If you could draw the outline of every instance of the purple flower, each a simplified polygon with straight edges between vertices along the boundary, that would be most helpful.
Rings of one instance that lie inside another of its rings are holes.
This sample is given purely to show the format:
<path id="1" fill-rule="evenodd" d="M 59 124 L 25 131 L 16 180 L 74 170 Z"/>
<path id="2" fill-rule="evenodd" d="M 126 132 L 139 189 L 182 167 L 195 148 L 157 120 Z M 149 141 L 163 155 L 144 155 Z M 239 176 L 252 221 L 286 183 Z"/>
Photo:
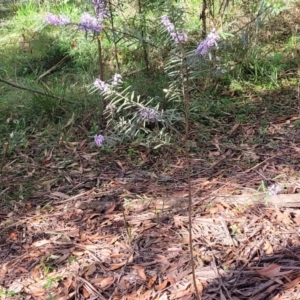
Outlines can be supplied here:
<path id="1" fill-rule="evenodd" d="M 48 13 L 45 18 L 45 20 L 48 24 L 57 25 L 55 26 L 59 26 L 68 25 L 66 24 L 71 23 L 71 20 L 66 16 L 62 14 L 60 15 L 59 16 L 51 13 Z"/>
<path id="2" fill-rule="evenodd" d="M 116 73 L 115 75 L 114 73 L 112 84 L 114 86 L 116 86 L 120 83 L 122 83 L 122 76 L 120 74 Z"/>
<path id="3" fill-rule="evenodd" d="M 97 78 L 94 82 L 94 86 L 101 91 L 106 92 L 108 90 L 109 86 L 109 85 L 105 83 L 105 82 Z"/>
<path id="4" fill-rule="evenodd" d="M 97 19 L 93 17 L 88 13 L 84 12 L 81 17 L 81 21 L 78 25 L 79 29 L 83 30 L 87 32 L 90 32 L 94 34 L 100 33 L 102 31 L 102 27 L 99 23 Z"/>
<path id="5" fill-rule="evenodd" d="M 172 38 L 176 44 L 183 43 L 187 42 L 188 38 L 186 33 L 182 32 L 183 33 L 174 32 L 170 33 L 170 34 Z"/>
<path id="6" fill-rule="evenodd" d="M 169 33 L 175 32 L 175 28 L 174 24 L 170 21 L 168 16 L 166 15 L 164 15 L 161 17 L 161 21 L 162 23 L 165 27 Z"/>
<path id="7" fill-rule="evenodd" d="M 217 40 L 218 42 L 220 40 L 220 36 L 216 33 L 214 28 L 201 43 L 200 43 L 195 51 L 196 56 L 197 55 L 206 56 L 211 48 L 217 44 Z"/>
<path id="8" fill-rule="evenodd" d="M 173 40 L 176 44 L 183 43 L 187 41 L 188 39 L 187 34 L 183 32 L 178 32 L 175 27 L 174 25 L 169 19 L 167 15 L 163 15 L 161 18 L 161 20 L 162 24 L 163 24 Z"/>
<path id="9" fill-rule="evenodd" d="M 280 186 L 276 184 L 272 184 L 268 189 L 268 195 L 271 196 L 277 195 L 281 190 L 282 190 Z"/>
<path id="10" fill-rule="evenodd" d="M 94 141 L 97 146 L 100 147 L 103 143 L 105 139 L 104 136 L 100 135 L 95 135 L 94 137 Z"/>
<path id="11" fill-rule="evenodd" d="M 161 117 L 161 113 L 155 109 L 146 107 L 142 107 L 140 108 L 139 109 L 139 113 L 142 118 L 147 121 L 153 122 L 158 121 Z"/>
<path id="12" fill-rule="evenodd" d="M 92 2 L 94 6 L 95 11 L 97 19 L 100 21 L 103 21 L 104 19 L 108 18 L 108 14 L 105 8 L 105 4 L 103 0 L 92 0 Z"/>

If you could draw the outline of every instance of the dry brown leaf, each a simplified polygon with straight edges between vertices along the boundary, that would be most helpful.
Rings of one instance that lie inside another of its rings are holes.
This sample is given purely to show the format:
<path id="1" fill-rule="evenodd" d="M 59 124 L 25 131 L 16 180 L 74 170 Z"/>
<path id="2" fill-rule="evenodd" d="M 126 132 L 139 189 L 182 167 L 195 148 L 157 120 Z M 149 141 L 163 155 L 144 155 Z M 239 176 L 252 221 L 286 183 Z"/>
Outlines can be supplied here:
<path id="1" fill-rule="evenodd" d="M 201 295 L 203 291 L 203 286 L 201 282 L 201 280 L 200 282 L 197 278 L 196 281 L 197 291 L 200 296 Z M 194 289 L 194 286 L 193 287 Z"/>
<path id="2" fill-rule="evenodd" d="M 286 215 L 281 212 L 278 208 L 279 207 L 275 207 L 275 210 L 277 214 L 277 221 L 284 223 L 284 224 L 288 224 L 292 223 L 291 219 Z"/>
<path id="3" fill-rule="evenodd" d="M 68 296 L 69 294 L 69 290 L 73 281 L 73 280 L 71 276 L 67 278 L 63 283 L 63 291 L 64 295 Z"/>
<path id="4" fill-rule="evenodd" d="M 298 215 L 293 219 L 296 224 L 299 225 L 300 225 L 300 215 Z"/>
<path id="5" fill-rule="evenodd" d="M 108 277 L 102 280 L 100 284 L 100 287 L 104 290 L 108 289 L 115 281 L 115 278 L 113 276 L 109 276 L 111 277 Z"/>
<path id="6" fill-rule="evenodd" d="M 129 281 L 126 281 L 123 277 L 119 282 L 119 286 L 123 289 L 125 290 L 126 289 L 131 285 L 127 282 Z"/>
<path id="7" fill-rule="evenodd" d="M 91 293 L 84 287 L 82 287 L 82 293 L 85 298 L 86 299 L 90 297 Z"/>
<path id="8" fill-rule="evenodd" d="M 136 270 L 137 270 L 138 273 L 141 278 L 145 281 L 147 280 L 147 275 L 146 277 L 144 267 L 137 265 L 136 265 L 132 267 Z"/>
<path id="9" fill-rule="evenodd" d="M 68 199 L 69 197 L 68 195 L 61 192 L 60 192 L 56 191 L 58 192 L 53 192 L 49 195 L 52 196 L 62 199 Z"/>
<path id="10" fill-rule="evenodd" d="M 269 241 L 267 240 L 266 239 L 265 244 L 263 250 L 264 250 L 266 254 L 273 254 L 273 248 Z"/>
<path id="11" fill-rule="evenodd" d="M 28 273 L 28 270 L 23 267 L 19 266 L 18 268 L 17 266 L 18 271 L 20 271 L 22 273 Z"/>
<path id="12" fill-rule="evenodd" d="M 18 281 L 17 280 L 15 281 L 9 286 L 8 290 L 15 293 L 20 293 L 23 289 L 24 288 L 23 284 L 22 284 Z"/>
<path id="13" fill-rule="evenodd" d="M 128 260 L 124 260 L 123 262 L 116 264 L 112 264 L 109 269 L 110 270 L 115 270 L 120 268 L 126 264 L 127 263 L 128 263 L 132 262 L 133 258 L 133 256 L 132 254 Z"/>
<path id="14" fill-rule="evenodd" d="M 152 293 L 152 290 L 149 290 L 147 291 L 143 294 L 139 296 L 139 299 L 144 300 L 149 299 L 147 300 L 152 299 L 150 297 Z"/>
<path id="15" fill-rule="evenodd" d="M 164 289 L 167 285 L 169 281 L 168 280 L 164 280 L 160 285 L 156 285 L 155 288 L 155 290 L 160 291 Z"/>
<path id="16" fill-rule="evenodd" d="M 240 125 L 240 123 L 236 123 L 231 129 L 229 133 L 229 135 L 231 135 L 237 130 Z"/>
<path id="17" fill-rule="evenodd" d="M 259 275 L 270 278 L 277 276 L 281 273 L 280 272 L 281 267 L 279 265 L 275 264 L 270 264 L 270 265 L 260 270 L 255 271 L 259 274 Z"/>
<path id="18" fill-rule="evenodd" d="M 96 266 L 95 263 L 92 263 L 88 268 L 86 272 L 84 273 L 84 277 L 87 278 L 89 276 L 93 275 L 96 270 Z"/>
<path id="19" fill-rule="evenodd" d="M 150 288 L 152 287 L 155 282 L 157 278 L 157 276 L 155 275 L 152 277 L 151 277 L 147 284 L 147 287 Z"/>
<path id="20" fill-rule="evenodd" d="M 31 285 L 26 288 L 25 287 L 25 291 L 28 295 L 29 294 L 34 297 L 39 297 L 44 295 L 46 291 L 44 288 L 38 287 L 35 285 L 33 284 Z"/>
<path id="21" fill-rule="evenodd" d="M 102 290 L 106 290 L 108 288 L 115 282 L 115 278 L 112 276 L 108 277 L 102 278 L 104 277 L 92 279 L 89 281 L 102 289 Z"/>
<path id="22" fill-rule="evenodd" d="M 175 192 L 172 194 L 171 195 L 172 198 L 183 198 L 188 196 L 190 194 L 186 191 L 177 191 L 179 192 Z"/>
<path id="23" fill-rule="evenodd" d="M 114 201 L 108 208 L 105 212 L 105 214 L 109 214 L 113 212 L 116 206 L 116 204 Z"/>
<path id="24" fill-rule="evenodd" d="M 298 277 L 293 280 L 293 281 L 285 283 L 282 287 L 284 289 L 289 289 L 295 287 L 300 281 L 300 277 Z"/>
<path id="25" fill-rule="evenodd" d="M 185 289 L 187 290 L 183 290 L 171 295 L 170 294 L 170 298 L 171 300 L 176 299 L 181 299 L 185 296 L 193 294 L 192 293 L 190 289 L 190 288 Z M 224 300 L 226 300 L 225 298 Z"/>
<path id="26" fill-rule="evenodd" d="M 52 242 L 49 240 L 44 239 L 44 240 L 37 241 L 32 244 L 32 247 L 40 247 L 50 243 Z"/>
<path id="27" fill-rule="evenodd" d="M 9 236 L 9 239 L 16 241 L 18 238 L 18 234 L 16 232 L 12 232 Z"/>

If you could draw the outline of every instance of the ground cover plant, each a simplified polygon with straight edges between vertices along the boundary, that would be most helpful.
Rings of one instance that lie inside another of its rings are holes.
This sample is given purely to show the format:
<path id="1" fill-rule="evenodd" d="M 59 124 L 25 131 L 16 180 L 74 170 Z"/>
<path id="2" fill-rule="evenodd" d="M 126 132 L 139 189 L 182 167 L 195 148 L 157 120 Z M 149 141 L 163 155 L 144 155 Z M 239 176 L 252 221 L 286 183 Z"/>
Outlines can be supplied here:
<path id="1" fill-rule="evenodd" d="M 300 98 L 299 75 L 299 26 L 300 4 L 296 1 L 179 1 L 174 3 L 170 1 L 43 1 L 3 1 L 0 6 L 0 145 L 1 149 L 0 214 L 0 295 L 5 299 L 277 299 L 295 299 L 299 289 L 299 232 L 299 128 Z"/>

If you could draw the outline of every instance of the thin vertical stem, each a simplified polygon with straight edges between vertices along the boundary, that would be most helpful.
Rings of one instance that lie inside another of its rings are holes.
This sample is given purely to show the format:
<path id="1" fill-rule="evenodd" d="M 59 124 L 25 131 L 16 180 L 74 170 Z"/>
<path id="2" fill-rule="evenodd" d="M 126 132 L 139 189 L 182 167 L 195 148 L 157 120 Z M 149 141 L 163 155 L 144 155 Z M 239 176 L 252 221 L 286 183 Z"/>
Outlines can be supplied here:
<path id="1" fill-rule="evenodd" d="M 200 20 L 202 20 L 202 38 L 205 39 L 207 34 L 206 14 L 207 12 L 207 0 L 203 0 L 202 9 L 202 11 L 200 15 Z"/>
<path id="2" fill-rule="evenodd" d="M 98 54 L 99 70 L 99 76 L 102 81 L 104 80 L 104 72 L 103 65 L 102 48 L 101 43 L 100 36 L 97 37 L 98 49 Z"/>
<path id="3" fill-rule="evenodd" d="M 181 74 L 183 75 L 182 82 L 182 89 L 185 111 L 185 135 L 184 139 L 185 143 L 185 153 L 186 165 L 187 173 L 186 173 L 188 185 L 188 197 L 189 209 L 188 214 L 189 224 L 188 228 L 189 234 L 189 243 L 190 255 L 191 255 L 190 259 L 192 271 L 193 283 L 195 291 L 195 294 L 198 300 L 202 300 L 201 299 L 197 286 L 193 250 L 192 226 L 192 204 L 191 181 L 190 167 L 189 142 L 189 116 L 190 106 L 189 83 L 189 73 L 186 59 L 184 57 L 184 52 L 182 44 L 181 46 L 182 70 Z"/>
<path id="4" fill-rule="evenodd" d="M 141 18 L 142 14 L 143 13 L 141 0 L 138 0 L 138 6 L 140 22 L 141 33 L 142 41 L 143 53 L 145 65 L 148 74 L 149 72 L 149 61 L 147 48 L 147 44 L 145 41 L 145 32 L 146 22 L 145 18 L 143 18 L 143 22 L 141 22 Z"/>
<path id="5" fill-rule="evenodd" d="M 111 0 L 108 1 L 109 9 L 110 19 L 112 34 L 113 34 L 114 52 L 115 59 L 118 72 L 120 69 L 120 65 L 118 57 L 117 45 L 116 40 L 116 31 L 114 25 L 113 11 L 112 6 Z"/>

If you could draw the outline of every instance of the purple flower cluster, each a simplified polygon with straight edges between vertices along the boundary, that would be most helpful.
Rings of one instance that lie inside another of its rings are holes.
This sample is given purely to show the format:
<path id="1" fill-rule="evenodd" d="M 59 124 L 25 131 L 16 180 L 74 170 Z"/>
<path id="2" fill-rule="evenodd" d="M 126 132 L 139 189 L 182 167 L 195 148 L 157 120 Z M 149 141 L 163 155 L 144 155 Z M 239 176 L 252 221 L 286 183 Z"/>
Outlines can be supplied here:
<path id="1" fill-rule="evenodd" d="M 49 24 L 55 25 L 57 26 L 61 26 L 66 25 L 72 22 L 71 21 L 71 20 L 66 16 L 62 14 L 60 15 L 59 16 L 51 13 L 48 13 L 45 18 L 45 21 Z"/>
<path id="2" fill-rule="evenodd" d="M 154 122 L 159 120 L 161 117 L 161 113 L 157 110 L 152 108 L 146 107 L 143 107 L 139 108 L 139 113 L 142 118 L 146 121 Z"/>
<path id="3" fill-rule="evenodd" d="M 268 189 L 268 195 L 271 196 L 277 195 L 281 190 L 282 190 L 280 186 L 275 184 L 272 184 Z"/>
<path id="4" fill-rule="evenodd" d="M 97 78 L 94 82 L 95 83 L 93 83 L 96 88 L 103 92 L 105 92 L 109 89 L 109 85 L 107 84 L 103 81 Z"/>
<path id="5" fill-rule="evenodd" d="M 100 135 L 95 135 L 94 137 L 94 141 L 97 146 L 100 147 L 103 143 L 105 139 L 104 136 Z"/>
<path id="6" fill-rule="evenodd" d="M 115 86 L 116 86 L 120 83 L 122 83 L 122 76 L 120 74 L 116 73 L 113 77 L 112 85 Z"/>
<path id="7" fill-rule="evenodd" d="M 161 21 L 164 26 L 169 33 L 171 37 L 176 44 L 187 42 L 188 38 L 186 33 L 182 32 L 178 32 L 175 27 L 173 23 L 170 21 L 168 16 L 167 15 L 163 15 L 161 18 Z"/>
<path id="8" fill-rule="evenodd" d="M 90 15 L 91 14 L 84 12 L 81 17 L 81 21 L 78 25 L 79 29 L 83 30 L 87 33 L 90 32 L 94 34 L 97 34 L 101 32 L 102 31 L 102 27 L 101 24 L 99 24 L 98 20 Z"/>
<path id="9" fill-rule="evenodd" d="M 108 18 L 108 13 L 105 8 L 105 4 L 103 0 L 92 0 L 92 2 L 94 6 L 95 11 L 97 19 L 100 21 L 102 21 L 107 18 Z"/>
<path id="10" fill-rule="evenodd" d="M 107 92 L 110 87 L 110 85 L 101 80 L 97 78 L 93 83 L 96 88 L 103 92 Z M 116 73 L 113 77 L 112 81 L 111 86 L 116 86 L 120 83 L 122 83 L 122 76 L 120 74 Z"/>
<path id="11" fill-rule="evenodd" d="M 218 41 L 220 40 L 220 36 L 216 33 L 214 28 L 201 43 L 200 43 L 195 51 L 196 56 L 197 55 L 206 56 L 211 48 L 215 46 L 216 46 L 217 42 Z"/>

